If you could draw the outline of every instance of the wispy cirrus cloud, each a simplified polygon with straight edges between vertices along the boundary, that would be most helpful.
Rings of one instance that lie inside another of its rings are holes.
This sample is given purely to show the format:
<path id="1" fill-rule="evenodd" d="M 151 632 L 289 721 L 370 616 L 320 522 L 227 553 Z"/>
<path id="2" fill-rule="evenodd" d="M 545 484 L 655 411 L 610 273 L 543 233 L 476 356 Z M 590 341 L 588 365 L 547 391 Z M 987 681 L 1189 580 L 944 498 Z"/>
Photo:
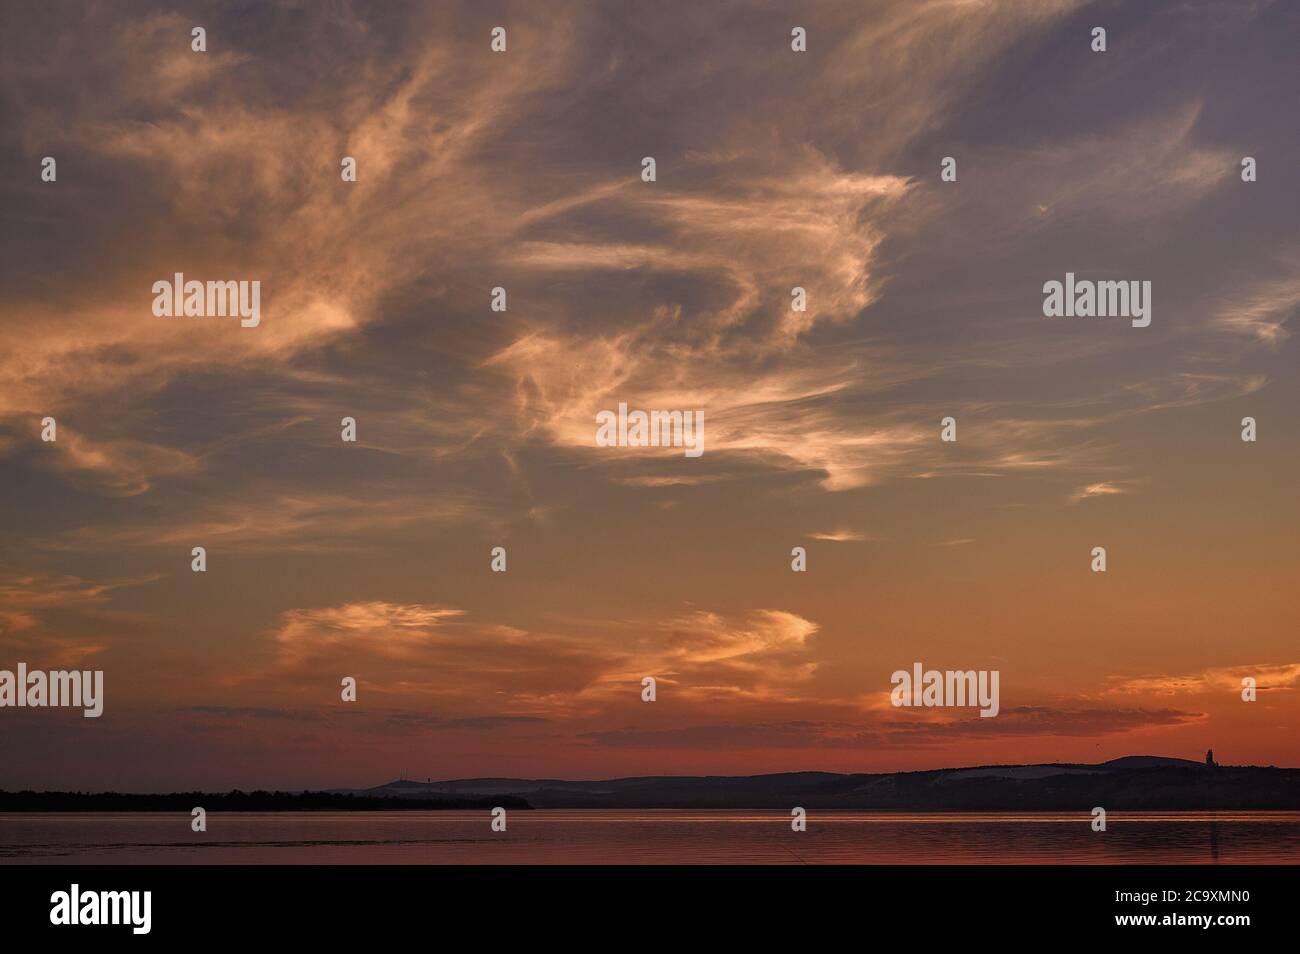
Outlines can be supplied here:
<path id="1" fill-rule="evenodd" d="M 1268 281 L 1256 287 L 1247 288 L 1221 307 L 1215 317 L 1216 323 L 1226 331 L 1248 335 L 1276 351 L 1290 336 L 1289 323 L 1300 309 L 1300 278 L 1294 277 L 1273 281 Z"/>
<path id="2" fill-rule="evenodd" d="M 112 642 L 107 633 L 93 623 L 96 614 L 103 615 L 111 603 L 114 591 L 151 582 L 155 577 L 113 579 L 105 581 L 93 581 L 70 575 L 40 574 L 8 571 L 0 574 L 0 652 L 36 666 L 64 667 L 79 666 L 87 659 L 106 650 Z M 54 619 L 80 616 L 84 624 L 75 626 L 58 623 Z"/>
<path id="3" fill-rule="evenodd" d="M 446 496 L 432 497 L 401 491 L 377 496 L 374 500 L 342 492 L 314 491 L 284 492 L 272 486 L 254 487 L 248 492 L 163 511 L 138 522 L 107 526 L 80 527 L 40 539 L 39 546 L 52 551 L 91 551 L 106 548 L 187 548 L 202 540 L 209 546 L 236 547 L 245 554 L 272 551 L 312 553 L 351 552 L 376 546 L 376 540 L 396 531 L 477 522 L 484 512 L 482 500 Z"/>

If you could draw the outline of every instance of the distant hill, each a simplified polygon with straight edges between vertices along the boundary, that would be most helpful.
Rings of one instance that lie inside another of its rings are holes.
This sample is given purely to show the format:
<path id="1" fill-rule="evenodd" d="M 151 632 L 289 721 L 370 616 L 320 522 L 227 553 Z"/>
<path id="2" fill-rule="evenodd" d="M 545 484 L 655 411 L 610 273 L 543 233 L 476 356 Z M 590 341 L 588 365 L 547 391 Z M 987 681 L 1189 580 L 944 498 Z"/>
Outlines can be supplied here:
<path id="1" fill-rule="evenodd" d="M 1095 805 L 1118 811 L 1239 810 L 1300 810 L 1300 769 L 1210 765 L 1190 760 L 1152 756 L 1129 756 L 1098 764 L 1068 763 L 976 766 L 901 773 L 857 774 L 807 772 L 744 776 L 649 776 L 596 780 L 481 778 L 423 782 L 402 779 L 364 790 L 339 789 L 317 792 L 140 793 L 0 792 L 0 812 L 187 811 L 198 805 L 210 811 L 470 810 L 548 808 L 675 809 L 826 809 L 925 812 L 964 811 L 1090 811 Z"/>
<path id="2" fill-rule="evenodd" d="M 1215 766 L 1189 760 L 1151 756 L 1130 756 L 1096 764 L 1000 765 L 885 774 L 792 773 L 752 776 L 648 776 L 591 781 L 583 780 L 484 778 L 427 782 L 395 781 L 358 793 L 375 796 L 422 797 L 517 796 L 537 808 L 655 808 L 744 809 L 801 807 L 827 809 L 912 811 L 1078 811 L 1100 806 L 1116 810 L 1300 810 L 1300 769 Z"/>
<path id="3" fill-rule="evenodd" d="M 1108 768 L 1140 768 L 1163 767 L 1184 767 L 1207 768 L 1204 762 L 1175 758 L 1152 756 L 1127 756 L 1114 759 L 1100 764 Z"/>

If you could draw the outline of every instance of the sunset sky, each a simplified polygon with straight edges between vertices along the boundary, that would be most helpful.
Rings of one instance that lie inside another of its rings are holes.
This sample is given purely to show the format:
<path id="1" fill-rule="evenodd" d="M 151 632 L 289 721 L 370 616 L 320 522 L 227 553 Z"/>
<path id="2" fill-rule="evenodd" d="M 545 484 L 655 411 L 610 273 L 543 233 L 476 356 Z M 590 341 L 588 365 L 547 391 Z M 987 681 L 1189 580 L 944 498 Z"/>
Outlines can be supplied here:
<path id="1" fill-rule="evenodd" d="M 103 669 L 104 716 L 86 720 L 79 709 L 0 709 L 0 788 L 148 789 L 367 786 L 397 777 L 550 777 L 893 770 L 1152 754 L 1300 766 L 1300 380 L 1293 328 L 1300 298 L 1297 70 L 1300 6 L 1263 0 L 1106 3 L 959 0 L 815 3 L 280 2 L 259 3 L 5 3 L 0 38 L 0 667 Z M 1000 671 L 1001 714 L 890 707 L 891 672 L 925 667 Z M 1152 321 L 1044 318 L 1042 286 L 1066 275 L 1152 282 Z M 705 412 L 705 452 L 596 446 L 596 413 L 619 406 Z M 152 285 L 178 272 L 197 280 L 260 280 L 262 320 L 154 316 Z M 508 572 L 490 572 L 492 547 L 508 549 Z M 1240 700 L 1241 677 L 1259 680 L 1258 702 Z M 358 679 L 358 702 L 340 700 L 341 678 Z M 1107 548 L 1108 572 L 1089 570 L 1094 546 Z M 658 679 L 658 701 L 641 702 L 642 677 Z M 957 159 L 957 182 L 940 182 L 942 157 Z M 508 29 L 507 52 L 490 50 L 492 27 Z M 190 571 L 193 546 L 207 548 L 207 572 Z M 791 51 L 792 27 L 807 28 L 807 53 Z M 341 157 L 356 157 L 357 182 L 341 181 Z M 791 310 L 791 287 L 807 288 L 808 311 Z M 342 417 L 357 419 L 357 443 L 340 440 Z M 1257 159 L 1258 182 L 1241 181 L 1242 157 Z M 508 289 L 508 311 L 490 309 L 492 287 Z M 791 572 L 794 546 L 807 548 L 808 572 Z M 1258 420 L 1258 442 L 1240 440 L 1244 416 Z M 939 440 L 945 416 L 957 419 L 957 443 Z M 57 441 L 41 441 L 43 417 L 57 418 Z M 206 29 L 207 52 L 191 51 L 192 27 Z M 41 181 L 44 156 L 57 158 L 57 181 Z M 1107 52 L 1090 49 L 1095 26 L 1107 28 Z M 644 156 L 656 157 L 657 181 L 641 181 Z"/>

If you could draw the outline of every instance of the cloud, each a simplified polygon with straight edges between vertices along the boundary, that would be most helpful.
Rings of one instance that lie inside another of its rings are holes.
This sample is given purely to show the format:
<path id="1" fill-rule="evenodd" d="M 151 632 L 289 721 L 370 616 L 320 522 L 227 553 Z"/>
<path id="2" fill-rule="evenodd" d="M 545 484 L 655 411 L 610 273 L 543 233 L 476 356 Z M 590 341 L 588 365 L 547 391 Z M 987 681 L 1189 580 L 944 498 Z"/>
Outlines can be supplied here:
<path id="1" fill-rule="evenodd" d="M 31 573 L 0 572 L 0 605 L 15 616 L 26 620 L 22 628 L 28 628 L 35 622 L 28 614 L 36 611 L 82 607 L 107 602 L 111 591 L 120 587 L 134 585 L 145 581 L 138 579 L 124 579 L 105 582 L 95 582 L 69 575 L 60 576 Z"/>
<path id="2" fill-rule="evenodd" d="M 1225 303 L 1216 314 L 1214 319 L 1220 327 L 1229 332 L 1248 335 L 1276 351 L 1291 335 L 1287 325 L 1300 307 L 1300 277 L 1273 281 L 1267 281 L 1256 287 L 1244 289 L 1234 300 Z"/>
<path id="3" fill-rule="evenodd" d="M 1077 489 L 1070 497 L 1071 501 L 1075 503 L 1091 498 L 1123 494 L 1130 492 L 1124 487 L 1115 483 L 1105 482 L 1097 482 Z"/>
<path id="4" fill-rule="evenodd" d="M 320 717 L 320 713 L 307 710 L 293 710 L 263 707 L 243 706 L 198 705 L 179 707 L 178 712 L 243 721 L 248 719 L 284 721 L 317 721 Z"/>
<path id="5" fill-rule="evenodd" d="M 253 485 L 239 493 L 184 506 L 151 511 L 147 519 L 134 523 L 79 527 L 44 538 L 40 545 L 51 550 L 98 550 L 106 548 L 188 548 L 201 540 L 206 547 L 238 547 L 241 552 L 284 551 L 319 553 L 358 550 L 403 529 L 474 522 L 484 512 L 479 502 L 449 494 L 431 497 L 400 490 L 371 498 L 362 495 L 304 489 L 291 491 Z M 375 494 L 378 484 L 372 484 L 370 492 Z"/>
<path id="6" fill-rule="evenodd" d="M 516 714 L 539 717 L 591 715 L 614 701 L 637 697 L 643 677 L 650 675 L 673 687 L 676 698 L 705 701 L 724 694 L 736 701 L 782 698 L 813 675 L 816 665 L 809 659 L 810 643 L 818 625 L 786 610 L 760 609 L 738 618 L 701 610 L 660 620 L 607 622 L 592 619 L 568 632 L 539 632 L 474 621 L 464 610 L 440 606 L 372 601 L 286 611 L 268 635 L 274 668 L 251 668 L 229 681 L 236 686 L 268 681 L 297 686 L 318 681 L 320 672 L 354 673 L 364 689 L 409 702 L 433 702 L 477 716 L 483 700 L 504 696 Z"/>
<path id="7" fill-rule="evenodd" d="M 1190 673 L 1153 675 L 1120 680 L 1107 691 L 1113 694 L 1208 694 L 1221 693 L 1227 696 L 1238 695 L 1242 689 L 1242 679 L 1246 677 L 1255 678 L 1259 691 L 1276 690 L 1290 690 L 1300 687 L 1300 662 L 1293 663 L 1244 665 L 1227 667 L 1213 667 Z"/>
<path id="8" fill-rule="evenodd" d="M 407 660 L 417 656 L 421 648 L 435 642 L 440 634 L 436 632 L 444 622 L 464 615 L 463 610 L 419 605 L 404 605 L 373 601 L 328 608 L 292 610 L 284 614 L 282 623 L 273 634 L 278 664 L 283 667 L 303 666 L 315 657 L 333 655 L 335 650 L 344 649 L 357 656 Z"/>
<path id="9" fill-rule="evenodd" d="M 285 722 L 320 723 L 335 729 L 357 729 L 355 714 L 365 723 L 366 731 L 384 734 L 406 734 L 413 731 L 490 731 L 502 728 L 543 725 L 547 720 L 532 716 L 496 715 L 462 718 L 449 718 L 428 713 L 368 708 L 361 714 L 343 713 L 336 708 L 295 709 L 242 706 L 198 705 L 181 707 L 177 711 L 220 720 L 242 722 L 247 720 Z"/>
<path id="10" fill-rule="evenodd" d="M 86 615 L 110 603 L 113 590 L 149 582 L 157 577 L 127 578 L 96 582 L 69 575 L 3 572 L 0 576 L 0 652 L 35 666 L 50 668 L 77 667 L 108 648 L 107 634 L 83 627 L 71 629 L 62 624 L 51 623 L 51 618 Z"/>
<path id="11" fill-rule="evenodd" d="M 1077 2 L 972 4 L 882 3 L 870 18 L 823 10 L 819 55 L 805 60 L 798 88 L 827 106 L 814 112 L 775 96 L 770 116 L 741 111 L 712 130 L 707 144 L 666 141 L 659 182 L 640 183 L 633 153 L 616 173 L 598 142 L 557 140 L 568 128 L 537 119 L 549 96 L 589 120 L 634 91 L 650 66 L 619 45 L 580 42 L 627 31 L 615 18 L 520 13 L 510 56 L 465 59 L 458 38 L 428 27 L 431 15 L 411 8 L 384 18 L 341 7 L 312 17 L 310 45 L 272 23 L 261 37 L 215 30 L 213 51 L 190 54 L 183 19 L 167 11 L 122 22 L 90 10 L 79 25 L 100 39 L 91 49 L 17 58 L 9 73 L 23 100 L 15 135 L 28 149 L 74 149 L 101 176 L 147 169 L 147 186 L 132 213 L 139 250 L 108 274 L 0 306 L 0 418 L 13 420 L 58 405 L 76 417 L 115 395 L 141 406 L 172 384 L 202 372 L 275 375 L 283 413 L 320 408 L 316 389 L 364 388 L 368 402 L 411 399 L 387 367 L 333 367 L 324 354 L 358 356 L 414 307 L 458 315 L 500 278 L 529 301 L 456 345 L 454 386 L 441 390 L 438 414 L 385 407 L 385 419 L 406 418 L 375 446 L 394 454 L 463 456 L 540 440 L 561 451 L 592 450 L 595 413 L 626 394 L 646 406 L 705 410 L 709 455 L 728 455 L 727 470 L 809 474 L 827 491 L 851 490 L 915 475 L 1047 472 L 1080 465 L 1077 439 L 1061 440 L 1058 421 L 1035 421 L 992 438 L 963 437 L 979 457 L 955 461 L 934 443 L 929 403 L 915 388 L 980 360 L 981 342 L 964 341 L 961 359 L 906 334 L 868 335 L 899 265 L 950 233 L 941 222 L 967 208 L 988 224 L 979 241 L 1029 240 L 1082 214 L 1149 220 L 1198 203 L 1232 170 L 1223 152 L 1193 141 L 1203 105 L 1188 100 L 1160 115 L 1054 141 L 967 149 L 982 186 L 936 197 L 900 165 L 907 150 L 957 115 L 963 91 L 1017 44 L 1032 44 L 1079 7 Z M 135 437 L 85 438 L 53 456 L 57 470 L 106 494 L 145 494 L 160 477 L 202 477 L 204 457 Z M 264 325 L 252 332 L 148 314 L 149 284 L 178 270 L 200 277 L 257 276 L 266 290 Z M 747 57 L 716 49 L 687 84 L 670 83 L 661 93 L 693 106 L 699 81 L 723 96 L 748 96 L 761 75 Z M 1290 288 L 1276 282 L 1219 321 L 1276 342 Z M 80 92 L 84 122 L 63 123 L 64 113 L 34 94 L 77 67 L 98 77 Z M 721 477 L 618 474 L 649 451 L 586 457 L 615 481 L 693 487 Z M 326 102 L 313 97 L 296 73 L 313 58 L 345 62 Z M 583 275 L 596 301 L 544 294 Z M 726 19 L 718 11 L 682 12 L 706 36 Z M 341 183 L 336 163 L 346 153 L 361 163 L 357 183 Z M 121 222 L 93 217 L 98 239 L 118 240 Z M 41 336 L 17 335 L 20 311 L 43 329 Z M 790 309 L 792 286 L 808 290 L 807 311 Z M 1197 400 L 1218 400 L 1231 391 L 1199 387 Z M 649 46 L 665 39 L 638 24 Z M 587 148 L 586 162 L 561 161 Z M 591 308 L 605 316 L 593 334 Z M 863 133 L 846 149 L 845 130 Z"/>
<path id="12" fill-rule="evenodd" d="M 809 539 L 837 542 L 861 542 L 869 539 L 866 535 L 858 531 L 843 529 L 812 532 L 807 535 Z"/>
<path id="13" fill-rule="evenodd" d="M 74 484 L 112 496 L 134 496 L 148 491 L 157 478 L 191 475 L 199 468 L 199 462 L 191 455 L 179 450 L 135 440 L 117 440 L 93 441 L 65 426 L 59 429 L 56 442 L 52 442 L 48 467 L 68 477 Z"/>
<path id="14" fill-rule="evenodd" d="M 82 223 L 106 246 L 130 232 L 132 252 L 119 256 L 112 274 L 82 272 L 72 281 L 0 302 L 0 418 L 60 407 L 73 412 L 103 396 L 134 392 L 138 402 L 179 377 L 205 370 L 285 369 L 301 355 L 352 341 L 367 326 L 382 320 L 382 299 L 423 277 L 446 248 L 467 261 L 502 239 L 510 218 L 478 153 L 570 68 L 572 33 L 564 14 L 551 13 L 518 25 L 535 42 L 519 44 L 508 58 L 471 65 L 451 55 L 456 39 L 416 22 L 392 47 L 388 30 L 341 11 L 317 11 L 310 44 L 274 23 L 262 37 L 209 25 L 213 48 L 201 57 L 189 51 L 188 22 L 173 13 L 121 20 L 90 9 L 68 28 L 92 34 L 94 44 L 63 43 L 7 64 L 6 76 L 24 96 L 14 133 L 29 151 L 78 156 L 82 178 L 122 175 L 139 183 L 128 226 L 112 207 L 87 209 Z M 262 325 L 249 331 L 213 320 L 155 318 L 150 311 L 151 283 L 178 270 L 198 279 L 258 279 L 264 290 Z M 325 99 L 316 101 L 293 77 L 309 55 L 347 63 Z M 78 87 L 79 121 L 70 122 L 56 98 L 34 93 L 75 75 L 97 78 Z M 355 155 L 361 169 L 356 184 L 340 182 L 339 156 Z M 287 45 L 281 56 L 230 48 L 229 43 Z M 434 16 L 411 10 L 415 21 Z"/>
<path id="15" fill-rule="evenodd" d="M 1203 720 L 1199 713 L 1170 709 L 1062 709 L 1047 707 L 1019 707 L 1004 709 L 995 720 L 927 711 L 927 715 L 914 719 L 873 718 L 860 722 L 801 720 L 772 723 L 694 725 L 662 729 L 625 728 L 587 732 L 584 736 L 599 745 L 622 747 L 725 749 L 730 748 L 846 748 L 871 750 L 922 745 L 944 745 L 955 739 L 987 738 L 998 736 L 1097 737 L 1150 728 L 1170 728 Z"/>
<path id="16" fill-rule="evenodd" d="M 670 622 L 669 657 L 683 663 L 710 663 L 747 657 L 757 659 L 802 653 L 807 647 L 807 642 L 818 630 L 817 625 L 793 613 L 766 609 L 754 611 L 746 622 L 732 623 L 716 613 L 700 611 Z"/>

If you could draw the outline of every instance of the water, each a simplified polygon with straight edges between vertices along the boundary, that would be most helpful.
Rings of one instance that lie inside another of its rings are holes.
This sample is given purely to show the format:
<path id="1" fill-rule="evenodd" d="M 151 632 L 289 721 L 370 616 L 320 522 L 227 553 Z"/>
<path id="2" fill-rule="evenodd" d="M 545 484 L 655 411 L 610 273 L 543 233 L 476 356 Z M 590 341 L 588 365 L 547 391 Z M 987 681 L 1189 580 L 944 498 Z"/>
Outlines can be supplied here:
<path id="1" fill-rule="evenodd" d="M 507 833 L 492 833 L 487 811 L 209 813 L 207 833 L 192 833 L 189 813 L 0 814 L 0 863 L 119 864 L 698 864 L 1113 864 L 1126 863 L 1195 864 L 1300 863 L 1300 812 L 1241 812 L 1109 813 L 1107 832 L 1092 832 L 1090 814 L 996 813 L 903 814 L 872 812 L 810 812 L 807 832 L 792 832 L 787 813 L 762 811 L 537 810 L 509 812 Z"/>

